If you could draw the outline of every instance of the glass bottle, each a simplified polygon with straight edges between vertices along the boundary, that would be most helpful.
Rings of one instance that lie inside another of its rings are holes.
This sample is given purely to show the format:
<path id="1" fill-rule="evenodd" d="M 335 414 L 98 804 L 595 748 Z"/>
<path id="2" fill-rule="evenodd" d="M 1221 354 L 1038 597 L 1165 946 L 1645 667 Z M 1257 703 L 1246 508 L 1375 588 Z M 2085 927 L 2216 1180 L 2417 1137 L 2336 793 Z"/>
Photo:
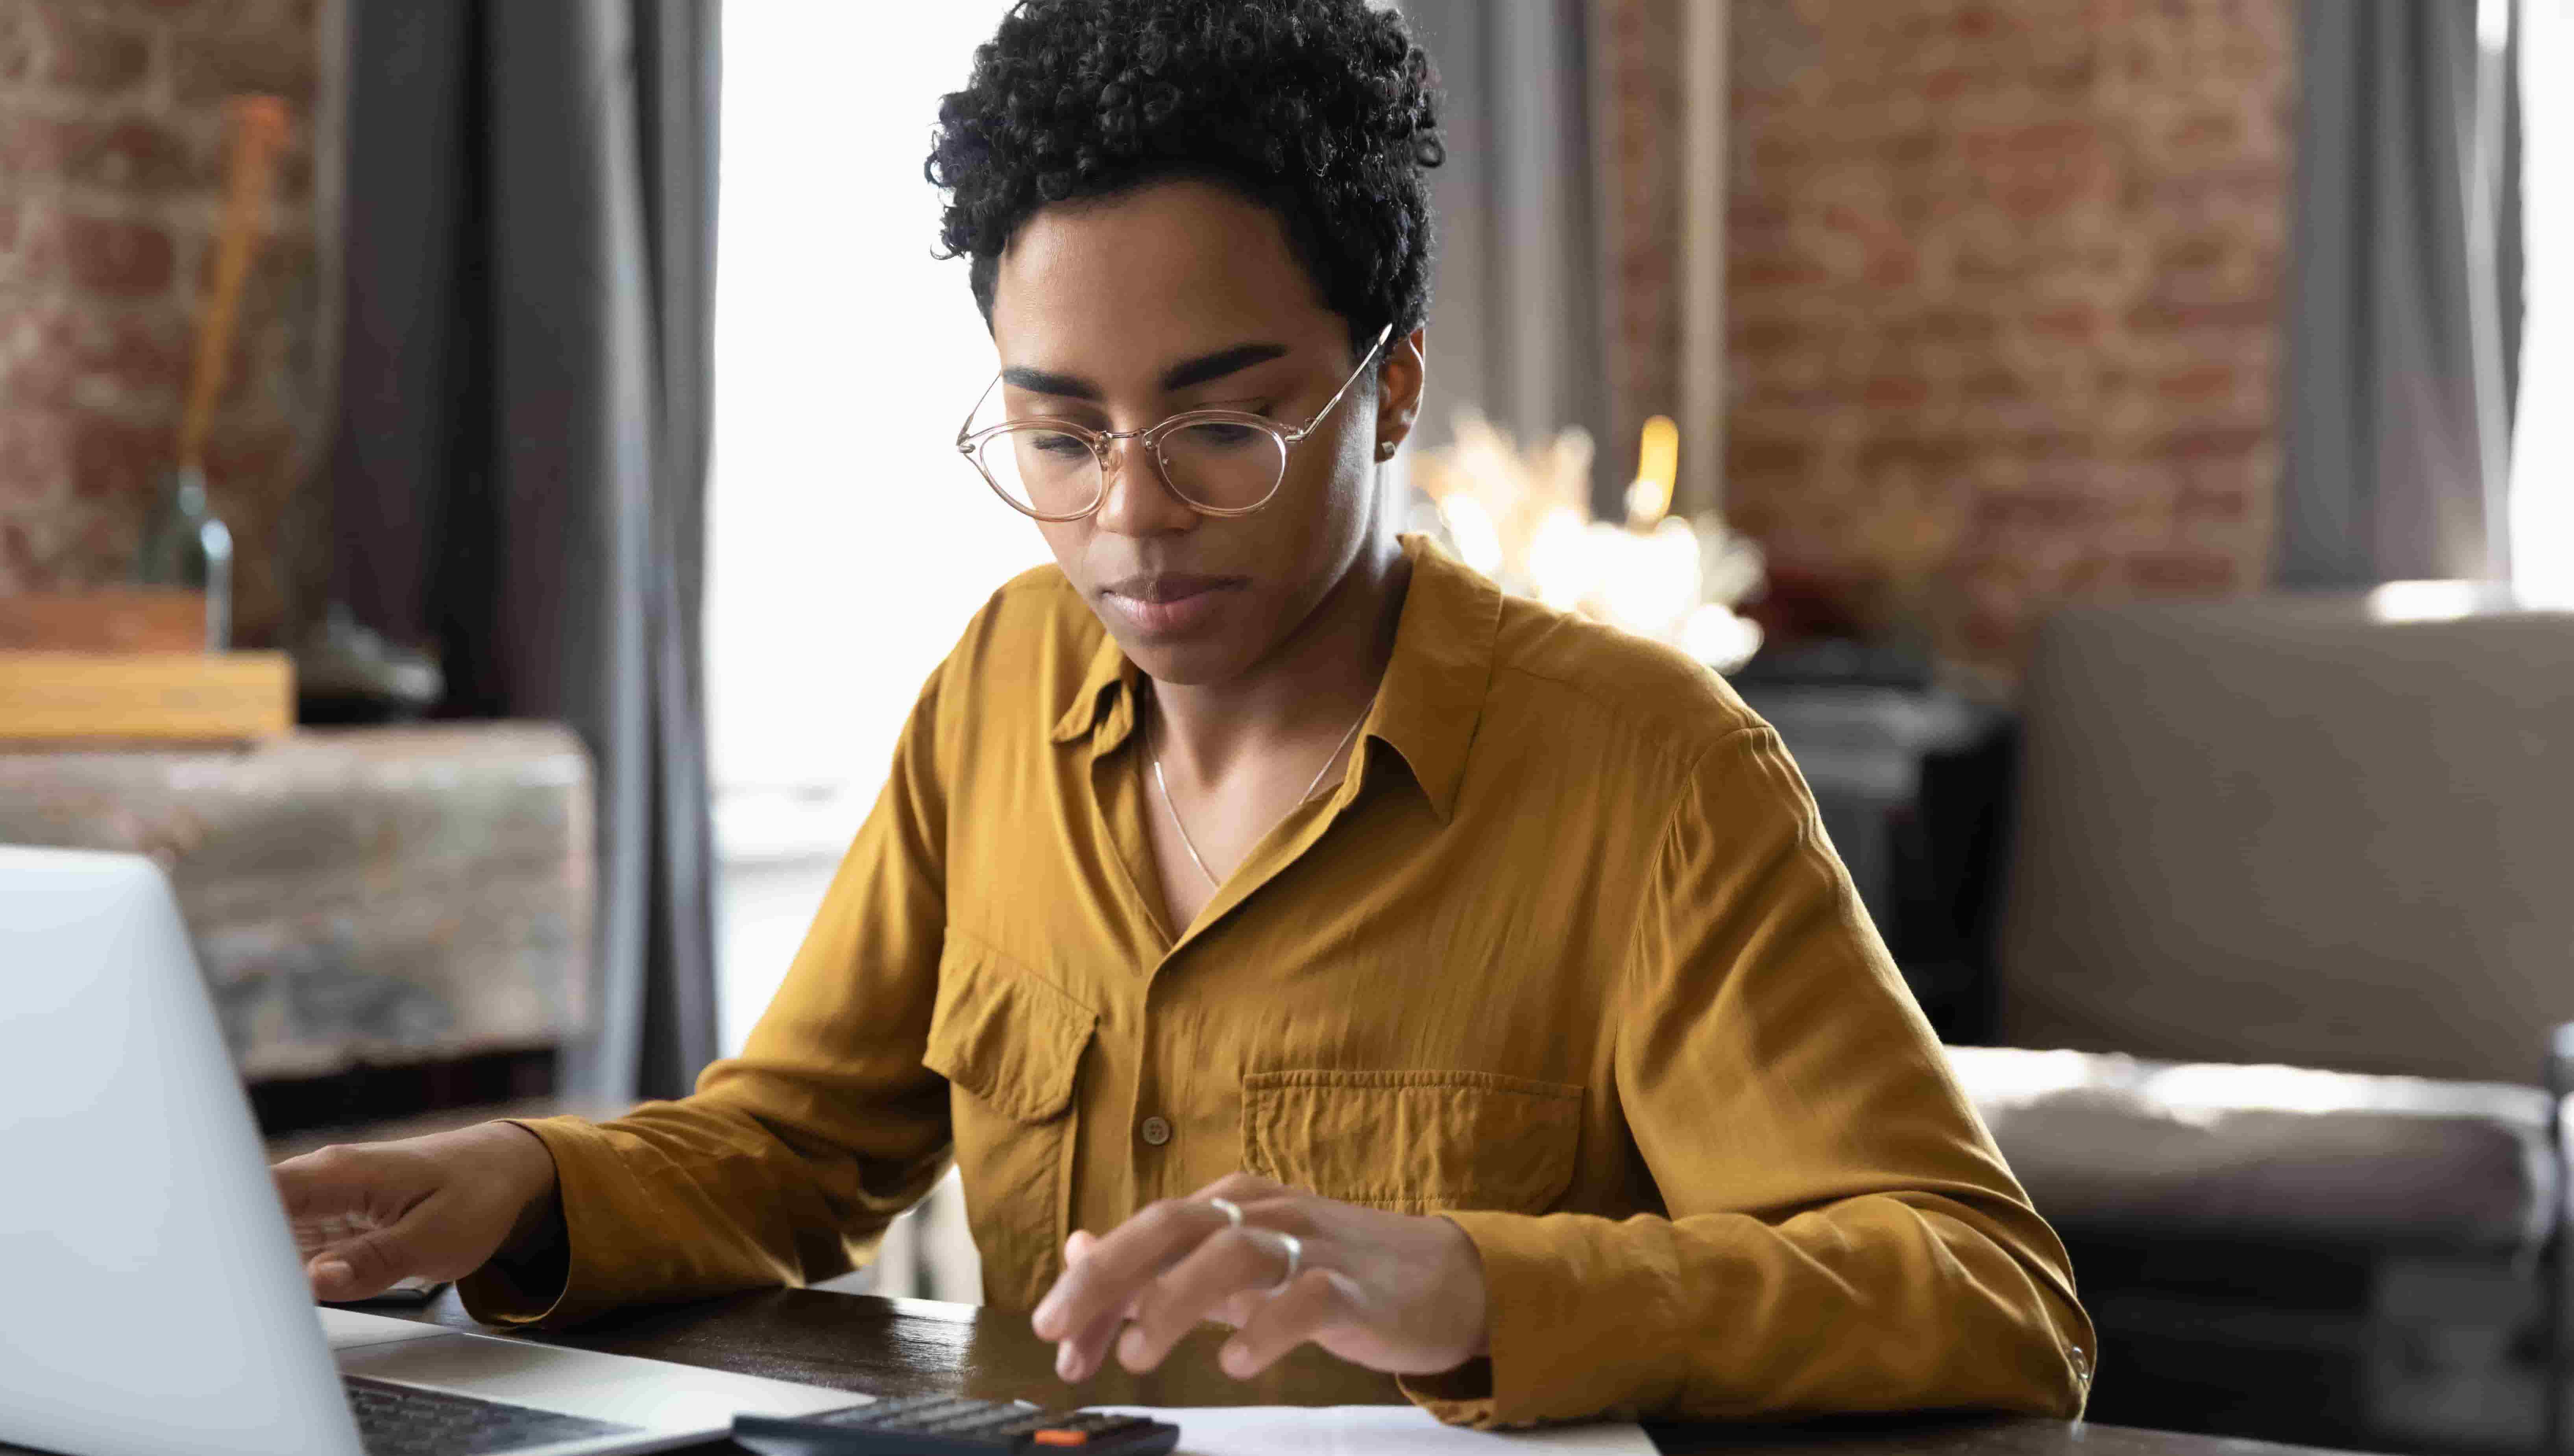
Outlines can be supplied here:
<path id="1" fill-rule="evenodd" d="M 175 468 L 144 530 L 133 575 L 139 584 L 203 591 L 206 601 L 206 650 L 226 651 L 230 640 L 233 544 L 229 529 L 209 509 L 206 484 L 201 468 L 192 465 Z"/>

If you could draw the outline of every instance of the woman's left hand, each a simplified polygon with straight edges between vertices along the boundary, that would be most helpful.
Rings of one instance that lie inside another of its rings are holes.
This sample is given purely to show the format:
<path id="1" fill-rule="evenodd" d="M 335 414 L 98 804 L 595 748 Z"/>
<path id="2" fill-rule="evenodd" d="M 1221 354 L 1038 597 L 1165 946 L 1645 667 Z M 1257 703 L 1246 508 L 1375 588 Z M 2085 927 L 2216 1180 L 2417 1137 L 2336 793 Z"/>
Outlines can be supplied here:
<path id="1" fill-rule="evenodd" d="M 1057 1343 L 1057 1374 L 1077 1382 L 1099 1369 L 1113 1340 L 1118 1360 L 1131 1372 L 1156 1368 L 1183 1334 L 1205 1319 L 1235 1327 L 1218 1358 L 1228 1375 L 1248 1379 L 1308 1340 L 1346 1361 L 1397 1374 L 1442 1373 L 1487 1352 L 1487 1289 L 1480 1255 L 1462 1228 L 1442 1217 L 1386 1212 L 1329 1199 L 1237 1172 L 1184 1199 L 1156 1201 L 1101 1237 L 1075 1231 L 1065 1245 L 1066 1269 L 1033 1312 L 1035 1334 Z M 1237 1204 L 1243 1217 L 1239 1228 L 1211 1198 Z M 1288 1246 L 1283 1233 L 1300 1243 L 1291 1280 Z"/>

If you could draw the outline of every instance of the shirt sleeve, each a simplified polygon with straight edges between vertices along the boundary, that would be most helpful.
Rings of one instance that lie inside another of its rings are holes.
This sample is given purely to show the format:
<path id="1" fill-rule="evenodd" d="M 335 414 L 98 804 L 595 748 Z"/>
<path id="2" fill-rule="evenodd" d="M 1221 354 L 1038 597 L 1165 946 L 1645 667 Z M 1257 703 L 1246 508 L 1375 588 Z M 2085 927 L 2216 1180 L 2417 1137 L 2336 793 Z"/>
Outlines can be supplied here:
<path id="1" fill-rule="evenodd" d="M 567 1324 L 634 1300 L 682 1298 L 836 1276 L 870 1255 L 884 1225 L 928 1191 L 952 1152 L 947 1083 L 922 1065 L 944 929 L 944 800 L 936 753 L 940 670 L 926 686 L 903 731 L 885 788 L 843 860 L 790 970 L 740 1056 L 708 1066 L 689 1098 L 646 1103 L 610 1122 L 561 1117 L 520 1122 L 544 1142 L 556 1161 L 569 1247 L 568 1274 L 561 1289 L 526 1289 L 497 1262 L 460 1282 L 466 1309 L 485 1322 Z"/>
<path id="2" fill-rule="evenodd" d="M 1480 1250 L 1490 1295 L 1490 1360 L 1443 1378 L 1405 1381 L 1412 1398 L 1450 1422 L 1499 1427 L 1616 1413 L 1652 1418 L 1719 1419 L 1907 1409 L 1979 1408 L 2076 1417 L 2086 1401 L 2093 1336 L 2060 1242 L 2035 1212 L 1954 1080 L 1823 833 L 1807 788 L 1771 729 L 1753 726 L 1708 749 L 1674 810 L 1640 909 L 1621 1012 L 1614 1084 L 1636 1148 L 1661 1191 L 1668 1217 L 1450 1213 Z"/>

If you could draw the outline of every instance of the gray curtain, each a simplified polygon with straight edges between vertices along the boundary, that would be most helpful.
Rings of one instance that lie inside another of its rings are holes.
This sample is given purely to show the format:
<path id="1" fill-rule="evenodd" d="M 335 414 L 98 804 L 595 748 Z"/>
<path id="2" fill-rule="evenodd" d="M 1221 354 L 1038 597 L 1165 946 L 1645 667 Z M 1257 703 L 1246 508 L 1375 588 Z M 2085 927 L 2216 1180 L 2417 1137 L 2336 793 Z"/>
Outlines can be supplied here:
<path id="1" fill-rule="evenodd" d="M 1446 164 L 1432 173 L 1439 260 L 1433 305 L 1422 444 L 1445 444 L 1457 405 L 1470 403 L 1525 442 L 1580 424 L 1610 450 L 1601 219 L 1587 80 L 1588 0 L 1402 0 L 1401 9 L 1432 58 L 1445 93 Z M 1614 497 L 1594 504 L 1614 511 Z"/>
<path id="2" fill-rule="evenodd" d="M 2286 586 L 2347 587 L 2412 577 L 2499 577 L 2505 570 L 2507 403 L 2504 302 L 2517 299 L 2517 282 L 2502 275 L 2515 256 L 2503 247 L 2507 92 L 2500 58 L 2479 47 L 2477 0 L 2336 0 L 2299 6 L 2299 113 L 2292 236 L 2284 480 L 2280 499 L 2277 577 Z"/>
<path id="3" fill-rule="evenodd" d="M 366 0 L 351 19 L 346 317 L 333 497 L 336 593 L 371 627 L 440 648 L 449 679 L 448 715 L 557 718 L 583 733 L 596 760 L 600 896 L 590 1035 L 566 1052 L 565 1092 L 588 1100 L 682 1094 L 714 1050 L 709 822 L 700 673 L 701 552 L 708 439 L 718 54 L 716 0 Z"/>

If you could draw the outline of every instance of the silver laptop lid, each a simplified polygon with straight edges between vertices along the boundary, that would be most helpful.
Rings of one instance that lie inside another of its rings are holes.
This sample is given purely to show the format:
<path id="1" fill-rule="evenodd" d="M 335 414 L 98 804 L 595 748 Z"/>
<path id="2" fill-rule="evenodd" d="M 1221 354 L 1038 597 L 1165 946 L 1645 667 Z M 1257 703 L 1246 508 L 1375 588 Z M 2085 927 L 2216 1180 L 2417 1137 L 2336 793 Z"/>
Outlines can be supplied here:
<path id="1" fill-rule="evenodd" d="M 0 848 L 0 1439 L 78 1456 L 158 1456 L 169 1451 L 355 1456 L 361 1449 L 249 1111 L 165 878 L 141 857 Z"/>

